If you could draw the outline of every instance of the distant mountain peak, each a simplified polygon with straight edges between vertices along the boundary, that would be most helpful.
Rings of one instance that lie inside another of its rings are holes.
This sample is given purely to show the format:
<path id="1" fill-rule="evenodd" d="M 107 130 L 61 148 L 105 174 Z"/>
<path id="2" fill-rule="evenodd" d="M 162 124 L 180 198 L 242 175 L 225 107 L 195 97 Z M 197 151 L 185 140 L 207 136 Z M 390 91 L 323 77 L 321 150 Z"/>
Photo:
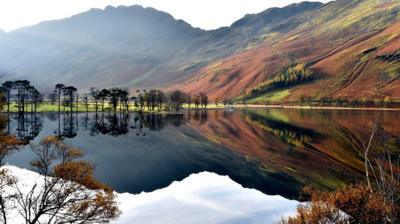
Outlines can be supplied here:
<path id="1" fill-rule="evenodd" d="M 255 14 L 247 14 L 241 19 L 235 22 L 231 26 L 232 28 L 236 28 L 255 24 L 260 23 L 264 24 L 269 22 L 272 23 L 280 20 L 284 20 L 290 17 L 309 11 L 317 9 L 323 6 L 324 4 L 320 2 L 314 2 L 304 1 L 306 2 L 294 3 L 281 8 L 277 7 L 269 8 L 262 12 Z"/>

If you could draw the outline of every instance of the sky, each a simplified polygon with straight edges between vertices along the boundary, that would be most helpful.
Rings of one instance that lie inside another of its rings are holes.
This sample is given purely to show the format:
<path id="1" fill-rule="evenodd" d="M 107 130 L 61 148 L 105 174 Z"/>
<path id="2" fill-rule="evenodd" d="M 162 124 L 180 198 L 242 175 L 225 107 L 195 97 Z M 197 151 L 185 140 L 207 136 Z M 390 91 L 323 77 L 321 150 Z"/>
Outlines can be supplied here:
<path id="1" fill-rule="evenodd" d="M 224 26 L 228 26 L 245 15 L 251 13 L 257 13 L 271 7 L 282 7 L 292 3 L 300 2 L 304 0 L 0 0 L 0 29 L 7 31 L 7 32 L 21 27 L 33 25 L 46 20 L 52 20 L 65 18 L 94 8 L 99 8 L 103 9 L 109 5 L 116 6 L 123 5 L 127 6 L 137 4 L 147 7 L 152 7 L 169 13 L 177 19 L 182 19 L 194 26 L 204 29 L 215 29 Z M 321 2 L 327 2 L 330 0 L 321 0 Z"/>

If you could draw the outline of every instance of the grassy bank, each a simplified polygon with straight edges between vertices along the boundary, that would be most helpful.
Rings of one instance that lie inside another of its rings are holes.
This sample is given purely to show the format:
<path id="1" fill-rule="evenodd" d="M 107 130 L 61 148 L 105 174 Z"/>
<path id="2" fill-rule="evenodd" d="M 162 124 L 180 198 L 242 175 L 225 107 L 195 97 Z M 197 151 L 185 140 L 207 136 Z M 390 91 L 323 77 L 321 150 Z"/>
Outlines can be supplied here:
<path id="1" fill-rule="evenodd" d="M 38 104 L 36 108 L 36 112 L 41 113 L 46 113 L 59 112 L 58 104 L 54 104 L 46 102 L 44 103 Z M 96 112 L 96 107 L 94 103 L 89 103 L 87 108 L 84 103 L 79 103 L 77 108 L 73 107 L 73 112 L 83 113 L 86 112 Z M 223 104 L 211 104 L 204 108 L 202 107 L 198 109 L 221 109 L 225 108 Z M 155 111 L 151 111 L 146 107 L 141 111 L 146 112 L 175 112 L 175 110 L 168 111 L 155 109 Z M 133 104 L 129 104 L 129 112 L 135 112 L 141 110 Z M 16 104 L 12 103 L 10 106 L 10 113 L 17 113 L 18 111 Z M 114 110 L 107 104 L 105 104 L 104 109 L 105 112 L 111 112 Z M 190 109 L 196 110 L 195 109 L 194 105 L 189 106 L 188 104 L 184 104 L 183 108 L 187 110 Z M 61 112 L 69 112 L 72 108 L 61 106 Z M 32 110 L 29 104 L 24 111 L 29 112 Z M 100 103 L 98 105 L 97 111 L 100 112 L 102 111 L 102 107 Z M 1 112 L 7 112 L 7 106 L 6 104 Z M 117 112 L 121 108 L 117 107 Z"/>
<path id="2" fill-rule="evenodd" d="M 299 105 L 277 104 L 245 104 L 236 104 L 229 106 L 237 109 L 252 108 L 262 108 L 266 109 L 271 108 L 294 109 L 304 109 L 327 110 L 371 110 L 394 111 L 400 111 L 400 107 L 373 107 L 369 106 L 361 107 L 354 106 L 350 107 L 344 106 L 321 106 Z M 42 103 L 37 106 L 36 112 L 41 113 L 52 113 L 58 112 L 58 105 L 49 103 Z M 77 110 L 73 107 L 73 112 L 83 113 L 86 112 L 96 112 L 95 104 L 89 104 L 87 109 L 85 104 L 79 104 Z M 224 109 L 227 107 L 222 104 L 210 104 L 205 108 L 198 108 L 203 110 L 220 109 Z M 146 107 L 141 111 L 146 112 L 173 113 L 177 112 L 173 109 L 169 111 L 163 110 L 159 110 L 151 111 Z M 10 113 L 15 113 L 19 111 L 15 104 L 10 104 Z M 139 111 L 139 108 L 134 106 L 134 104 L 129 104 L 129 112 L 135 112 Z M 188 104 L 183 105 L 183 109 L 188 110 L 197 110 L 192 104 L 189 108 Z M 107 113 L 112 112 L 112 108 L 106 105 L 103 110 Z M 61 106 L 61 111 L 69 112 L 71 108 Z M 7 106 L 5 106 L 1 112 L 7 112 Z M 102 111 L 101 105 L 98 105 L 98 112 Z M 30 112 L 30 107 L 27 107 L 26 112 Z M 119 111 L 120 107 L 116 109 Z"/>

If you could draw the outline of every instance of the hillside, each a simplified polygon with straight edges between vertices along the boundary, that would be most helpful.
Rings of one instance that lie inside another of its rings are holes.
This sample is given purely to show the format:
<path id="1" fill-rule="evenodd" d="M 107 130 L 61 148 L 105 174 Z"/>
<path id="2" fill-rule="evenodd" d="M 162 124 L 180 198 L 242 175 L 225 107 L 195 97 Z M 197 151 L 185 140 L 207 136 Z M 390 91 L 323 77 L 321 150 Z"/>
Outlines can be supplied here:
<path id="1" fill-rule="evenodd" d="M 241 95 L 251 95 L 252 102 L 290 102 L 309 97 L 314 99 L 327 98 L 345 98 L 349 100 L 370 99 L 382 99 L 388 96 L 394 99 L 400 99 L 400 83 L 398 79 L 400 75 L 400 66 L 398 53 L 400 49 L 399 23 L 400 15 L 400 2 L 394 1 L 358 0 L 339 0 L 327 4 L 320 8 L 290 19 L 280 25 L 281 30 L 268 31 L 264 36 L 263 42 L 248 50 L 240 52 L 203 68 L 185 83 L 173 86 L 190 92 L 203 91 L 207 93 L 213 98 L 235 98 Z M 316 76 L 309 82 L 301 80 L 288 86 L 282 85 L 278 88 L 268 89 L 264 83 L 270 83 L 288 74 L 287 69 L 298 64 L 303 64 Z M 251 94 L 252 89 L 259 89 L 256 94 Z M 282 29 L 289 26 L 292 29 Z"/>
<path id="2" fill-rule="evenodd" d="M 185 53 L 185 48 L 190 45 L 193 39 L 203 35 L 204 31 L 195 29 L 185 22 L 176 20 L 170 15 L 151 8 L 145 9 L 139 6 L 130 7 L 108 7 L 104 10 L 95 9 L 63 20 L 46 22 L 34 26 L 21 29 L 9 33 L 0 43 L 0 68 L 8 73 L 12 77 L 29 79 L 44 88 L 44 83 L 64 82 L 76 85 L 81 88 L 97 85 L 106 86 L 123 84 L 127 86 L 139 83 L 144 86 L 160 78 L 158 73 L 154 71 L 167 62 L 172 58 L 182 58 Z M 140 81 L 146 78 L 148 74 L 155 74 L 145 81 Z"/>
<path id="3" fill-rule="evenodd" d="M 92 86 L 103 87 L 120 86 L 132 89 L 161 88 L 168 91 L 177 89 L 194 93 L 202 91 L 207 93 L 211 99 L 237 99 L 244 96 L 252 103 L 266 103 L 296 102 L 300 100 L 343 99 L 349 101 L 382 100 L 400 101 L 399 79 L 400 67 L 400 2 L 396 0 L 338 0 L 329 3 L 305 2 L 281 8 L 271 8 L 257 14 L 247 15 L 230 26 L 210 31 L 194 28 L 186 22 L 174 19 L 171 15 L 154 9 L 137 6 L 125 7 L 108 7 L 104 10 L 95 9 L 62 20 L 45 22 L 8 33 L 0 33 L 0 81 L 8 79 L 29 79 L 42 90 L 50 90 L 54 84 L 60 82 L 86 89 Z"/>
<path id="4" fill-rule="evenodd" d="M 276 8 L 267 10 L 258 16 L 254 15 L 249 15 L 238 21 L 233 26 L 211 31 L 196 29 L 183 21 L 176 20 L 169 14 L 150 8 L 143 8 L 139 6 L 123 7 L 108 7 L 104 10 L 95 9 L 63 20 L 44 22 L 37 25 L 17 30 L 9 33 L 0 38 L 0 71 L 8 75 L 2 79 L 28 79 L 41 89 L 48 90 L 56 83 L 60 82 L 74 85 L 79 88 L 120 86 L 136 89 L 163 87 L 182 82 L 190 77 L 192 73 L 218 59 L 227 57 L 235 52 L 242 50 L 253 44 L 255 35 L 271 30 L 285 18 L 289 18 L 320 7 L 322 3 L 304 3 L 298 5 L 294 5 L 281 9 Z"/>

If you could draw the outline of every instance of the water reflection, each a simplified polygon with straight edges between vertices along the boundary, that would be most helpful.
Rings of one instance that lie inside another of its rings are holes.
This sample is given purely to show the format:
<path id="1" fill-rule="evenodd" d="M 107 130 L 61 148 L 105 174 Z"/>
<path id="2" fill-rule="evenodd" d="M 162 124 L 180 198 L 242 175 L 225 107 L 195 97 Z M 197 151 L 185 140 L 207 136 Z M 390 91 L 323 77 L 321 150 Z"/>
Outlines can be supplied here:
<path id="1" fill-rule="evenodd" d="M 228 176 L 245 187 L 257 189 L 269 195 L 278 194 L 287 198 L 297 198 L 299 190 L 306 185 L 327 189 L 333 189 L 346 183 L 355 181 L 363 177 L 362 155 L 359 150 L 360 143 L 368 136 L 373 120 L 377 116 L 377 112 L 345 111 L 325 111 L 279 110 L 249 110 L 229 112 L 223 110 L 207 111 L 189 111 L 184 114 L 112 114 L 45 114 L 27 118 L 23 121 L 12 119 L 9 126 L 11 132 L 18 133 L 23 122 L 25 129 L 19 136 L 36 141 L 40 136 L 57 135 L 68 143 L 85 150 L 85 159 L 97 164 L 96 176 L 120 192 L 140 193 L 142 191 L 153 191 L 167 186 L 173 182 L 181 180 L 193 173 L 206 171 Z M 381 115 L 382 119 L 382 128 L 394 138 L 400 136 L 398 112 L 386 112 Z M 10 156 L 9 163 L 28 168 L 26 163 L 32 155 L 24 149 Z"/>
<path id="2" fill-rule="evenodd" d="M 41 131 L 42 127 L 42 117 L 37 115 L 36 113 L 28 113 L 24 114 L 10 114 L 6 116 L 7 118 L 7 129 L 6 134 L 10 134 L 16 136 L 22 143 L 23 144 L 29 144 L 30 141 L 36 138 Z M 16 123 L 16 125 L 15 129 L 11 129 L 10 125 L 12 121 Z"/>

